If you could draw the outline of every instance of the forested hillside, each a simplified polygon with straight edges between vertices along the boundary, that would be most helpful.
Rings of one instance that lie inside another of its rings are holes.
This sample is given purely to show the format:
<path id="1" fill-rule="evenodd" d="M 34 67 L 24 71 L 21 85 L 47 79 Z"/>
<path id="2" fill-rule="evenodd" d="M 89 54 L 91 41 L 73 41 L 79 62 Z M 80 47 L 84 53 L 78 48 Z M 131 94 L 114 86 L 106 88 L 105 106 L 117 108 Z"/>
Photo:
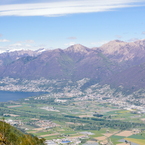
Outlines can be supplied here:
<path id="1" fill-rule="evenodd" d="M 40 139 L 35 136 L 33 136 L 29 134 L 25 134 L 20 131 L 14 127 L 8 124 L 3 121 L 0 121 L 0 145 L 45 145 L 45 139 Z"/>

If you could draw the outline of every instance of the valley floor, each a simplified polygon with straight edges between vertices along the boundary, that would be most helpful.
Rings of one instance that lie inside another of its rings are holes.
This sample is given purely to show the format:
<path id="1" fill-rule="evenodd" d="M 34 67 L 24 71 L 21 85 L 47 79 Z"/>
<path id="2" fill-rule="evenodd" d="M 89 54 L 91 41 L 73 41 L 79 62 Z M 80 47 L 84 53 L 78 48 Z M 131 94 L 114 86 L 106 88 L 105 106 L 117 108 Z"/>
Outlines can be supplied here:
<path id="1" fill-rule="evenodd" d="M 141 110 L 130 108 L 122 108 L 110 103 L 106 101 L 90 100 L 86 100 L 80 101 L 73 98 L 62 98 L 56 99 L 48 98 L 44 100 L 42 99 L 38 99 L 38 97 L 29 97 L 31 98 L 24 99 L 20 101 L 14 102 L 0 103 L 1 118 L 4 117 L 6 122 L 26 132 L 37 136 L 41 138 L 45 138 L 48 145 L 70 144 L 75 145 L 79 144 L 88 145 L 98 145 L 102 144 L 113 145 L 121 145 L 128 144 L 132 143 L 132 145 L 145 145 L 145 114 L 138 112 Z M 38 96 L 43 99 L 43 96 Z"/>

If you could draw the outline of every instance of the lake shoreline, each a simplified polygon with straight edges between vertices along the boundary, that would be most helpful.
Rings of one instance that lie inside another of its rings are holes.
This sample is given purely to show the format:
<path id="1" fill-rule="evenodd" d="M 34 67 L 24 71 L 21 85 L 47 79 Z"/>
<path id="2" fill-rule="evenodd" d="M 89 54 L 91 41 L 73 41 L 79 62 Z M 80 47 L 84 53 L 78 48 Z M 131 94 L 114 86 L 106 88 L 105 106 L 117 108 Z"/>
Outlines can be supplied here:
<path id="1" fill-rule="evenodd" d="M 21 99 L 22 99 L 35 96 L 39 96 L 43 94 L 47 94 L 47 92 L 27 92 L 13 91 L 0 91 L 0 100 L 1 104 L 2 102 L 17 101 Z"/>

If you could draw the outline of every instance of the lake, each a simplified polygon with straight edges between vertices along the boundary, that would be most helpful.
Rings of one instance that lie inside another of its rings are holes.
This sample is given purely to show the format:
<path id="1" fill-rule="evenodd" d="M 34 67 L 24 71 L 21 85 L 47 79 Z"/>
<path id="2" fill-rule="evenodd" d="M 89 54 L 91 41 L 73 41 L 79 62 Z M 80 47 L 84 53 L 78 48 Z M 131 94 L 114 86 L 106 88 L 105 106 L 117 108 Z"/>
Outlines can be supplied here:
<path id="1" fill-rule="evenodd" d="M 34 96 L 38 96 L 42 94 L 46 94 L 42 92 L 14 92 L 4 91 L 0 91 L 0 102 L 2 102 L 15 101 L 20 99 Z"/>

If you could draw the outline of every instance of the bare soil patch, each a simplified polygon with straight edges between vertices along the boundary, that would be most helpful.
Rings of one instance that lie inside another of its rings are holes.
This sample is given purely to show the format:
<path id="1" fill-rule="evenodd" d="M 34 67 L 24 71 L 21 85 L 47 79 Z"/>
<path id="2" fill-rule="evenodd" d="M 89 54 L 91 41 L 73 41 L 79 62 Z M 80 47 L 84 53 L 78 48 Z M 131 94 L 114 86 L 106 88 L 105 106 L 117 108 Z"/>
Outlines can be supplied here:
<path id="1" fill-rule="evenodd" d="M 35 128 L 32 130 L 41 131 L 39 130 L 44 130 L 44 128 Z"/>
<path id="2" fill-rule="evenodd" d="M 27 133 L 37 133 L 37 131 L 30 131 Z"/>
<path id="3" fill-rule="evenodd" d="M 70 122 L 65 122 L 68 124 L 74 124 L 76 123 Z"/>
<path id="4" fill-rule="evenodd" d="M 140 119 L 143 121 L 145 121 L 145 118 Z"/>
<path id="5" fill-rule="evenodd" d="M 57 131 L 66 131 L 64 129 L 60 129 Z"/>
<path id="6" fill-rule="evenodd" d="M 52 136 L 59 135 L 59 133 L 53 133 L 55 134 L 50 134 L 42 135 L 39 137 L 43 137 Z"/>
<path id="7" fill-rule="evenodd" d="M 68 124 L 72 124 L 81 125 L 81 123 L 77 123 L 69 122 L 65 122 Z"/>
<path id="8" fill-rule="evenodd" d="M 79 117 L 83 118 L 84 117 L 92 117 L 92 115 L 80 115 Z"/>
<path id="9" fill-rule="evenodd" d="M 105 145 L 109 142 L 107 140 L 103 140 L 101 143 Z"/>
<path id="10" fill-rule="evenodd" d="M 102 135 L 105 135 L 103 136 L 109 137 L 115 134 L 113 133 L 106 133 Z"/>
<path id="11" fill-rule="evenodd" d="M 95 144 L 97 142 L 95 141 L 88 141 L 85 143 L 90 144 Z"/>
<path id="12" fill-rule="evenodd" d="M 131 131 L 123 131 L 115 135 L 119 136 L 123 136 L 127 137 L 132 135 L 134 133 Z"/>
<path id="13" fill-rule="evenodd" d="M 116 144 L 119 145 L 130 145 L 127 143 L 118 143 L 120 144 Z"/>
<path id="14" fill-rule="evenodd" d="M 31 120 L 38 120 L 40 119 L 35 118 L 31 118 Z"/>
<path id="15" fill-rule="evenodd" d="M 102 136 L 100 137 L 99 137 L 94 138 L 100 141 L 104 140 L 108 137 Z"/>

